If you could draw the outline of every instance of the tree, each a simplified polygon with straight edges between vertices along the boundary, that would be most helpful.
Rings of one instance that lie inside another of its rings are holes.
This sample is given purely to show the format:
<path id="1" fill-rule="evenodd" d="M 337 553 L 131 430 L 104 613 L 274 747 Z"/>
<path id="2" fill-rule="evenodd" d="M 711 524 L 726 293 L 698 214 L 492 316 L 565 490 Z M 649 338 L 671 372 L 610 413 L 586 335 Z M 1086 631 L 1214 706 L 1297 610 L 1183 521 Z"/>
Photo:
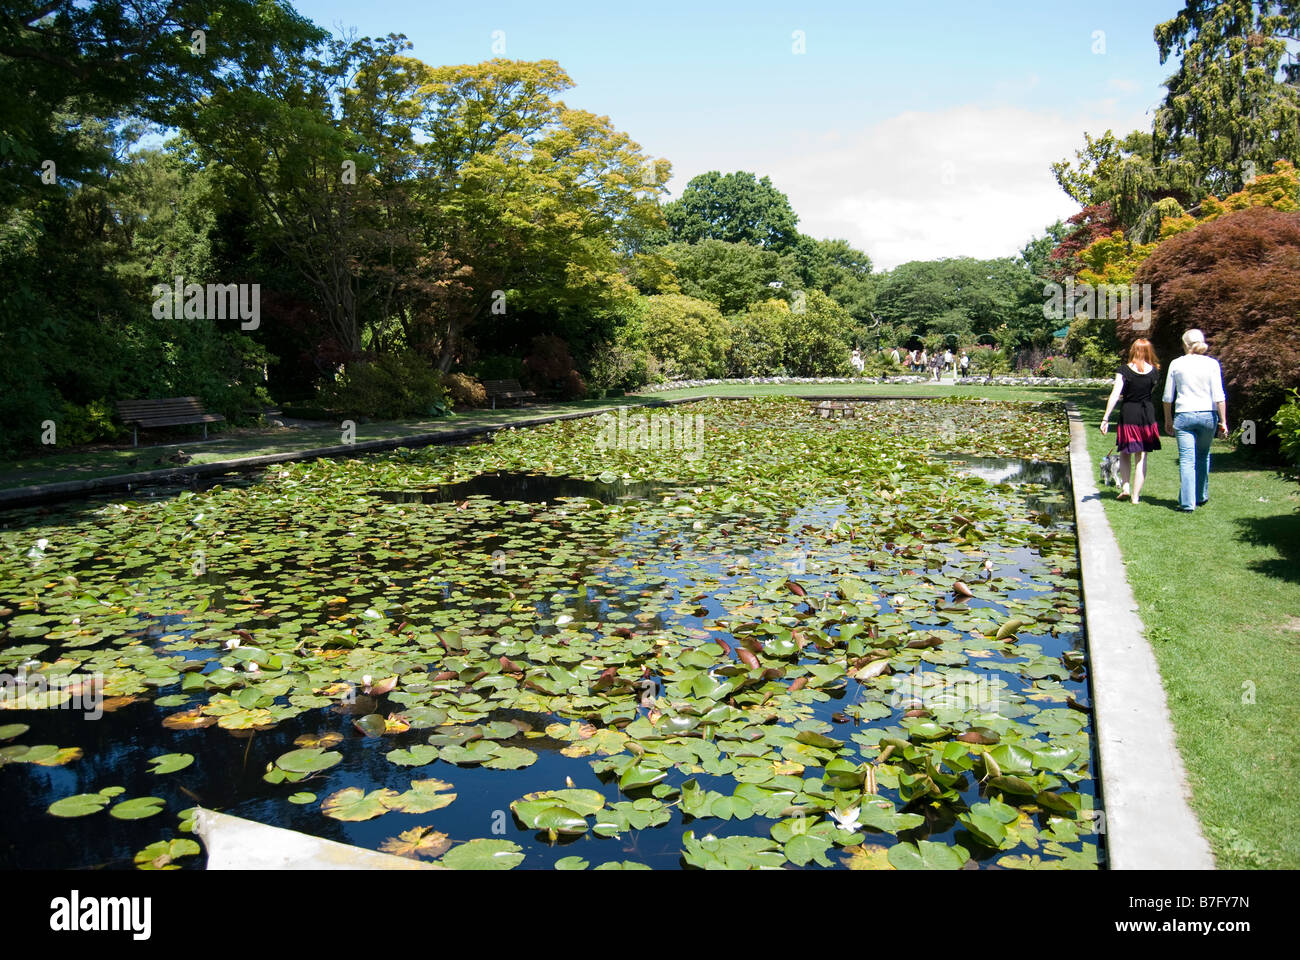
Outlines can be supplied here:
<path id="1" fill-rule="evenodd" d="M 1055 266 L 1051 259 L 1051 253 L 1066 237 L 1070 231 L 1062 221 L 1058 220 L 1046 228 L 1043 236 L 1031 239 L 1020 251 L 1020 258 L 1028 269 L 1038 278 L 1053 279 Z"/>
<path id="2" fill-rule="evenodd" d="M 866 252 L 855 249 L 844 239 L 817 240 L 801 234 L 793 253 L 805 289 L 817 289 L 829 296 L 846 309 L 859 324 L 869 319 L 874 301 L 876 285 L 872 272 L 872 263 Z"/>
<path id="3" fill-rule="evenodd" d="M 883 322 L 897 329 L 907 329 L 916 337 L 940 332 L 954 346 L 969 337 L 992 335 L 999 326 L 1006 324 L 1011 342 L 1027 341 L 1046 328 L 1042 310 L 1042 282 L 1023 263 L 1008 258 L 987 261 L 961 258 L 935 261 L 916 261 L 902 264 L 882 278 L 876 297 L 876 311 Z"/>
<path id="4" fill-rule="evenodd" d="M 801 286 L 797 266 L 792 259 L 747 243 L 735 243 L 714 239 L 705 239 L 695 244 L 673 243 L 661 248 L 660 254 L 672 267 L 675 282 L 684 295 L 710 301 L 726 315 L 738 314 L 760 300 L 783 294 L 788 297 Z"/>
<path id="5" fill-rule="evenodd" d="M 1282 77 L 1283 60 L 1288 56 L 1287 41 L 1300 35 L 1300 5 L 1291 0 L 1189 0 L 1175 18 L 1157 25 L 1154 32 L 1162 65 L 1173 55 L 1179 58 L 1179 67 L 1166 83 L 1167 95 L 1155 122 L 1154 158 L 1157 165 L 1187 164 L 1205 190 L 1222 195 L 1240 188 L 1251 178 L 1253 170 L 1268 170 L 1277 159 L 1295 159 L 1300 152 L 1300 87 Z"/>
<path id="6" fill-rule="evenodd" d="M 734 243 L 745 243 L 780 252 L 790 251 L 798 240 L 796 226 L 798 221 L 785 194 L 775 188 L 768 177 L 756 178 L 754 174 L 742 171 L 724 175 L 715 170 L 691 179 L 680 198 L 664 207 L 664 215 L 672 240 L 690 243 L 711 239 Z"/>
<path id="7" fill-rule="evenodd" d="M 61 183 L 79 182 L 99 166 L 95 158 L 78 151 L 77 129 L 59 120 L 73 114 L 107 120 L 130 114 L 163 124 L 175 123 L 177 116 L 215 89 L 240 86 L 286 51 L 301 50 L 326 36 L 282 0 L 138 0 L 129 4 L 111 0 L 17 0 L 0 10 L 0 80 L 7 95 L 0 100 L 0 155 L 8 161 L 0 174 L 0 202 L 11 202 L 15 191 L 40 189 L 30 170 L 51 160 Z M 201 55 L 195 52 L 194 30 L 204 30 Z"/>
<path id="8" fill-rule="evenodd" d="M 1119 337 L 1126 345 L 1139 335 L 1146 335 L 1166 362 L 1183 353 L 1180 338 L 1185 330 L 1196 327 L 1205 333 L 1223 369 L 1232 421 L 1269 419 L 1284 400 L 1287 389 L 1300 386 L 1300 213 L 1259 207 L 1233 212 L 1161 242 L 1136 273 L 1135 282 L 1152 284 L 1152 329 L 1135 331 L 1132 320 L 1119 322 Z"/>

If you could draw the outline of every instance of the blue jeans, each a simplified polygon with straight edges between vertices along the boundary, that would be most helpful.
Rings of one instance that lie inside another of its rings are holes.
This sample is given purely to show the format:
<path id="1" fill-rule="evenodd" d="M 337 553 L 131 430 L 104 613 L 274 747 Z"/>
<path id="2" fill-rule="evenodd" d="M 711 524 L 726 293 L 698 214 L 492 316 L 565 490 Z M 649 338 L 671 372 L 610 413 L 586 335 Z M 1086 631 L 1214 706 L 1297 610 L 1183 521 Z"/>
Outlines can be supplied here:
<path id="1" fill-rule="evenodd" d="M 1180 507 L 1185 510 L 1191 510 L 1208 499 L 1208 483 L 1211 443 L 1218 426 L 1217 412 L 1211 411 L 1177 413 L 1173 420 L 1179 453 Z"/>

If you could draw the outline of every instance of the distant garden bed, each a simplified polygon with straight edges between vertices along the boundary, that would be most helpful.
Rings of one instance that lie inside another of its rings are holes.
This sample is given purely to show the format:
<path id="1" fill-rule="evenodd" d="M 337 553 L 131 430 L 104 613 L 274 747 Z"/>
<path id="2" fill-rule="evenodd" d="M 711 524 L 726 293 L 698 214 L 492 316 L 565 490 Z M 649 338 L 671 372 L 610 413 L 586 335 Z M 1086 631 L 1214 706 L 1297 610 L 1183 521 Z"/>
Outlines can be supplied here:
<path id="1" fill-rule="evenodd" d="M 1017 376 L 971 377 L 962 379 L 937 381 L 927 376 L 894 376 L 888 377 L 761 377 L 742 378 L 679 380 L 643 386 L 635 392 L 644 394 L 690 388 L 722 385 L 769 384 L 933 384 L 938 383 L 980 385 L 1068 386 L 1103 386 L 1111 383 L 1111 378 L 1062 378 Z"/>

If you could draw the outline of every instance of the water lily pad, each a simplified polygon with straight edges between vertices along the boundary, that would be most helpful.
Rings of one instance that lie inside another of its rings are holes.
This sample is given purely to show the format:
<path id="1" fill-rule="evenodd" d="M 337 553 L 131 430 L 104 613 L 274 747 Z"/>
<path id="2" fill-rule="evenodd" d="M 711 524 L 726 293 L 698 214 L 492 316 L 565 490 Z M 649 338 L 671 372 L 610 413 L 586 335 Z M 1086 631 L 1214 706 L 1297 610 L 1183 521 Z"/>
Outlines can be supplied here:
<path id="1" fill-rule="evenodd" d="M 140 797 L 119 802 L 110 809 L 109 814 L 117 819 L 130 820 L 144 819 L 161 813 L 165 806 L 165 800 L 155 797 Z"/>
<path id="2" fill-rule="evenodd" d="M 48 812 L 56 817 L 72 818 L 84 816 L 99 812 L 104 809 L 113 798 L 123 792 L 123 787 L 110 787 L 93 794 L 79 794 L 64 798 L 54 802 L 48 807 Z"/>
<path id="3" fill-rule="evenodd" d="M 201 851 L 200 845 L 195 841 L 184 838 L 178 838 L 169 841 L 165 840 L 153 843 L 135 854 L 134 861 L 138 869 L 149 870 L 180 869 L 174 862 L 184 857 L 198 855 Z"/>
<path id="4" fill-rule="evenodd" d="M 317 748 L 300 748 L 281 755 L 275 762 L 276 766 L 287 772 L 297 774 L 315 774 L 331 768 L 343 760 L 342 754 Z"/>
<path id="5" fill-rule="evenodd" d="M 148 761 L 153 767 L 150 772 L 156 775 L 162 775 L 179 771 L 191 765 L 194 761 L 193 755 L 186 753 L 176 753 L 174 754 L 167 754 L 153 758 Z"/>
<path id="6" fill-rule="evenodd" d="M 897 870 L 959 870 L 969 858 L 969 854 L 962 847 L 952 847 L 923 840 L 918 843 L 903 842 L 891 847 L 888 854 L 888 860 Z"/>
<path id="7" fill-rule="evenodd" d="M 501 839 L 476 839 L 452 848 L 442 858 L 443 865 L 451 869 L 460 870 L 509 870 L 521 863 L 526 857 L 517 843 Z"/>
<path id="8" fill-rule="evenodd" d="M 487 768 L 511 770 L 523 768 L 531 765 L 537 761 L 538 757 L 533 751 L 518 747 L 498 746 L 493 756 L 482 765 Z"/>
<path id="9" fill-rule="evenodd" d="M 295 793 L 288 797 L 288 801 L 296 805 L 305 805 L 313 803 L 317 799 L 317 795 L 313 793 L 304 791 Z"/>
<path id="10" fill-rule="evenodd" d="M 389 809 L 407 813 L 420 814 L 440 809 L 454 802 L 457 797 L 457 793 L 445 792 L 452 788 L 452 784 L 436 779 L 412 781 L 409 789 L 403 793 L 384 798 L 382 802 Z"/>
<path id="11" fill-rule="evenodd" d="M 385 755 L 389 762 L 403 766 L 423 766 L 433 762 L 439 755 L 438 748 L 425 744 L 417 744 L 408 749 L 397 749 L 390 751 Z"/>
<path id="12" fill-rule="evenodd" d="M 331 818 L 348 822 L 357 822 L 372 819 L 388 812 L 387 801 L 397 796 L 397 792 L 386 788 L 374 790 L 368 793 L 360 788 L 350 787 L 338 791 L 325 799 L 322 804 L 321 812 Z"/>
<path id="13" fill-rule="evenodd" d="M 448 835 L 428 826 L 423 826 L 404 831 L 396 837 L 385 840 L 380 846 L 380 852 L 416 859 L 421 857 L 436 858 L 443 855 L 451 846 L 452 842 Z"/>

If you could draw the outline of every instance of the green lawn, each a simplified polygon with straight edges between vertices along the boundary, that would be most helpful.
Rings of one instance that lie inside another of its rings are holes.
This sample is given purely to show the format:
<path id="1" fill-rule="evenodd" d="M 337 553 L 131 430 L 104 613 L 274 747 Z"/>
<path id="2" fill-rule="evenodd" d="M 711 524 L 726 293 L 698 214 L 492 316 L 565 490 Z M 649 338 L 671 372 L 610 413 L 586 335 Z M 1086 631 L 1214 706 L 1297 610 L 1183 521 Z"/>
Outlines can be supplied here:
<path id="1" fill-rule="evenodd" d="M 1300 706 L 1293 691 L 1300 669 L 1300 486 L 1249 460 L 1224 441 L 1215 441 L 1208 505 L 1189 515 L 1177 512 L 1178 473 L 1176 440 L 1162 435 L 1163 449 L 1148 456 L 1148 479 L 1139 505 L 1118 502 L 1104 487 L 1107 515 L 1121 548 L 1131 584 L 1162 674 L 1177 737 L 1193 790 L 1193 803 L 1221 868 L 1300 868 L 1300 834 L 1288 828 L 1300 812 L 1296 783 L 1300 775 Z M 1114 435 L 1103 437 L 1095 427 L 1104 408 L 1104 392 L 1079 409 L 1089 424 L 1089 449 L 1095 463 L 1114 447 Z"/>

